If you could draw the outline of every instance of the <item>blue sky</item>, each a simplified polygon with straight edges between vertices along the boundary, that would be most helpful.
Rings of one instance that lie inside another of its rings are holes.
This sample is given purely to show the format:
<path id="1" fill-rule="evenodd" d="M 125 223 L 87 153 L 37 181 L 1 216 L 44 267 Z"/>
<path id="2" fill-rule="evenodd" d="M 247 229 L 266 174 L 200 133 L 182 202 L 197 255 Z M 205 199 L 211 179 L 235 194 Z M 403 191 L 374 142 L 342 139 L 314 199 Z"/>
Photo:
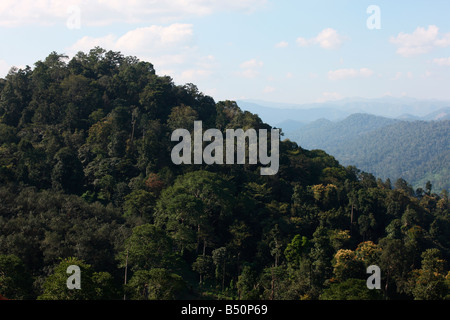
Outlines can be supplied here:
<path id="1" fill-rule="evenodd" d="M 254 99 L 290 103 L 318 102 L 349 97 L 375 98 L 387 95 L 432 99 L 450 100 L 449 82 L 450 78 L 450 0 L 414 1 L 398 0 L 394 1 L 332 0 L 303 1 L 285 0 L 240 0 L 217 1 L 211 0 L 135 1 L 103 0 L 90 1 L 82 0 L 62 1 L 52 0 L 3 0 L 0 4 L 0 76 L 5 76 L 11 66 L 24 67 L 44 58 L 52 51 L 72 56 L 78 51 L 87 51 L 96 46 L 134 56 L 153 63 L 158 74 L 171 76 L 177 84 L 192 82 L 204 93 L 210 95 L 217 101 L 227 99 Z M 367 20 L 372 17 L 380 22 L 381 29 L 368 29 Z M 379 7 L 379 15 L 366 11 L 371 4 Z"/>

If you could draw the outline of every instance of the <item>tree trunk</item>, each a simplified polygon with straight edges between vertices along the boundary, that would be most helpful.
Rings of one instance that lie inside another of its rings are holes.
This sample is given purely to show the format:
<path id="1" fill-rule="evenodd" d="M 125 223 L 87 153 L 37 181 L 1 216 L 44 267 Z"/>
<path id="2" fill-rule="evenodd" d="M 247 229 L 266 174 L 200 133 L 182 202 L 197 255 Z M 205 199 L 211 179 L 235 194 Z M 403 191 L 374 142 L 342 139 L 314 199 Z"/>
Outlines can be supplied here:
<path id="1" fill-rule="evenodd" d="M 270 300 L 274 300 L 275 282 L 275 280 L 273 272 L 273 267 L 271 270 L 272 281 L 271 279 L 271 291 Z"/>
<path id="2" fill-rule="evenodd" d="M 203 257 L 207 256 L 206 255 L 206 238 L 204 238 L 203 241 Z"/>
<path id="3" fill-rule="evenodd" d="M 125 271 L 124 280 L 124 285 L 128 284 L 127 283 L 127 274 L 128 258 L 128 250 L 127 248 L 126 255 Z M 126 295 L 124 292 L 124 300 L 126 300 Z"/>
<path id="4" fill-rule="evenodd" d="M 223 271 L 222 286 L 222 293 L 224 290 L 225 274 L 225 267 L 226 261 L 224 258 Z"/>

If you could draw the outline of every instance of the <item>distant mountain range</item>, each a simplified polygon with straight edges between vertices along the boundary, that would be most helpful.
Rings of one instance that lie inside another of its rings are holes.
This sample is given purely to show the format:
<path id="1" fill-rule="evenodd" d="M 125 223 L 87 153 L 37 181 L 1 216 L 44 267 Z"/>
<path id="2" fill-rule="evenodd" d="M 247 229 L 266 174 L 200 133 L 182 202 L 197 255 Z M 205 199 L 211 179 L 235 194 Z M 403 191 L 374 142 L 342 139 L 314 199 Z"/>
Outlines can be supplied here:
<path id="1" fill-rule="evenodd" d="M 306 149 L 318 149 L 340 151 L 335 147 L 340 145 L 343 141 L 346 143 L 356 138 L 368 133 L 377 131 L 391 125 L 401 122 L 401 120 L 392 119 L 383 117 L 365 114 L 353 114 L 343 120 L 337 121 L 331 121 L 323 118 L 304 125 L 296 129 L 285 132 L 285 137 L 294 141 Z M 335 156 L 336 152 L 331 154 Z"/>
<path id="2" fill-rule="evenodd" d="M 270 102 L 258 100 L 238 100 L 237 102 L 241 109 L 246 110 L 259 115 L 262 120 L 270 125 L 280 127 L 286 132 L 303 125 L 322 118 L 333 121 L 342 120 L 351 115 L 357 113 L 365 113 L 390 118 L 410 121 L 421 120 L 450 120 L 450 101 L 428 100 L 419 100 L 412 98 L 405 97 L 401 98 L 388 97 L 374 99 L 354 98 L 348 98 L 340 100 L 320 103 L 298 104 L 291 104 Z"/>
<path id="3" fill-rule="evenodd" d="M 296 142 L 305 149 L 321 149 L 332 155 L 343 165 L 353 165 L 364 171 L 372 173 L 378 178 L 390 178 L 392 182 L 401 177 L 410 183 L 415 188 L 423 188 L 428 180 L 433 184 L 433 191 L 440 192 L 443 188 L 450 190 L 450 103 L 439 101 L 423 101 L 407 98 L 384 98 L 371 100 L 365 99 L 349 99 L 312 105 L 298 105 L 274 104 L 261 101 L 237 101 L 241 108 L 258 114 L 262 120 L 273 126 L 282 128 L 286 138 Z"/>

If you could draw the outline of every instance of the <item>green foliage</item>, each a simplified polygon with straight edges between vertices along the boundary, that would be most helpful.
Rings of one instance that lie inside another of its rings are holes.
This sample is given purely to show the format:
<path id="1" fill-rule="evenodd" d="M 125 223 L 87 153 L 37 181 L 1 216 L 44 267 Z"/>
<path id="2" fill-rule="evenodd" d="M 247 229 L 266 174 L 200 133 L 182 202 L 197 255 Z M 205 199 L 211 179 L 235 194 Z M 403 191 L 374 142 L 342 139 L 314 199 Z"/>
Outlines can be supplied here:
<path id="1" fill-rule="evenodd" d="M 97 273 L 93 271 L 91 266 L 76 258 L 66 258 L 59 263 L 53 271 L 53 273 L 48 277 L 43 285 L 43 293 L 36 299 L 41 300 L 88 300 L 111 299 L 115 298 L 114 289 L 112 282 L 112 277 L 107 273 Z M 74 265 L 79 267 L 81 276 L 80 281 L 81 289 L 69 289 L 67 286 L 67 281 L 68 277 L 67 270 L 70 265 Z"/>
<path id="2" fill-rule="evenodd" d="M 185 290 L 185 284 L 181 277 L 178 275 L 171 273 L 165 269 L 159 268 L 154 268 L 149 270 L 140 270 L 134 273 L 134 274 L 127 286 L 127 291 L 131 294 L 130 298 L 134 300 L 173 300 L 179 297 L 179 294 Z"/>
<path id="3" fill-rule="evenodd" d="M 450 151 L 446 146 L 450 145 L 449 120 L 435 121 L 402 121 L 365 114 L 354 114 L 341 121 L 333 122 L 326 120 L 318 120 L 288 133 L 289 138 L 308 149 L 321 149 L 333 155 L 344 165 L 353 165 L 365 171 L 370 172 L 383 179 L 389 178 L 393 181 L 402 178 L 409 182 L 414 188 L 424 188 L 428 180 L 437 190 L 450 189 L 450 169 L 448 165 L 450 161 Z"/>
<path id="4" fill-rule="evenodd" d="M 446 269 L 445 262 L 442 258 L 441 253 L 437 248 L 428 249 L 422 253 L 421 269 L 415 270 L 412 271 L 411 279 L 409 283 L 411 292 L 416 300 L 441 300 L 447 297 L 450 292 L 450 287 L 448 281 L 446 281 Z"/>
<path id="5" fill-rule="evenodd" d="M 114 256 L 110 256 L 120 245 L 127 233 L 121 233 L 119 226 L 123 224 L 117 212 L 112 208 L 108 209 L 98 203 L 90 204 L 78 197 L 60 194 L 49 191 L 43 191 L 37 192 L 33 189 L 18 190 L 13 187 L 9 188 L 1 187 L 0 192 L 2 198 L 0 224 L 0 254 L 12 254 L 18 257 L 24 264 L 28 273 L 37 279 L 40 284 L 48 269 L 58 262 L 59 258 L 76 256 L 90 264 L 96 269 L 113 273 L 116 269 Z"/>
<path id="6" fill-rule="evenodd" d="M 52 183 L 55 190 L 63 191 L 69 193 L 78 194 L 82 188 L 83 184 L 84 175 L 82 169 L 82 165 L 78 158 L 76 153 L 71 148 L 66 147 L 61 149 L 56 153 L 55 157 L 56 163 L 53 168 L 52 173 Z"/>
<path id="7" fill-rule="evenodd" d="M 213 278 L 212 275 L 214 272 L 213 258 L 210 256 L 205 255 L 205 256 L 201 255 L 200 254 L 192 265 L 192 269 L 199 274 L 199 284 L 202 285 L 205 279 L 209 278 L 207 277 Z"/>
<path id="8" fill-rule="evenodd" d="M 151 215 L 155 200 L 154 196 L 149 192 L 145 190 L 139 189 L 133 191 L 129 194 L 125 196 L 125 201 L 123 205 L 124 213 L 125 216 L 136 216 L 145 217 L 148 219 Z"/>
<path id="9" fill-rule="evenodd" d="M 14 299 L 18 300 L 31 298 L 32 294 L 31 290 L 32 280 L 31 276 L 25 268 L 25 266 L 21 260 L 16 256 L 11 254 L 9 255 L 0 255 L 0 294 L 10 299 Z"/>
<path id="10" fill-rule="evenodd" d="M 239 294 L 239 300 L 255 300 L 259 299 L 259 292 L 256 287 L 257 287 L 257 280 L 258 274 L 248 265 L 243 267 L 241 274 L 238 276 L 237 287 Z"/>
<path id="11" fill-rule="evenodd" d="M 175 85 L 171 78 L 158 76 L 151 63 L 95 47 L 87 53 L 80 52 L 70 59 L 54 52 L 31 68 L 11 70 L 0 86 L 0 294 L 13 299 L 113 299 L 176 299 L 180 298 L 249 299 L 369 299 L 382 297 L 388 299 L 445 299 L 448 295 L 450 248 L 450 206 L 447 191 L 439 192 L 439 184 L 431 178 L 421 184 L 421 190 L 414 190 L 408 178 L 385 180 L 352 167 L 344 167 L 332 156 L 321 150 L 307 150 L 288 140 L 280 141 L 280 170 L 276 176 L 260 176 L 258 165 L 174 165 L 170 158 L 172 129 L 182 127 L 190 129 L 194 120 L 202 120 L 205 128 L 271 129 L 256 115 L 242 111 L 235 101 L 216 101 L 201 93 L 194 84 Z M 372 264 L 380 265 L 382 273 L 382 291 L 369 291 L 365 288 L 366 268 Z M 68 291 L 66 267 L 75 263 L 82 268 L 82 291 Z M 436 141 L 442 141 L 445 130 L 436 124 L 436 130 L 442 133 Z M 420 148 L 415 155 L 423 157 L 428 149 Z M 346 127 L 342 134 L 353 134 L 354 127 Z"/>
<path id="12" fill-rule="evenodd" d="M 163 191 L 159 200 L 156 205 L 155 218 L 157 225 L 164 227 L 171 235 L 175 240 L 181 252 L 185 249 L 189 250 L 198 247 L 201 241 L 203 245 L 203 251 L 210 243 L 214 243 L 220 235 L 215 232 L 217 227 L 221 224 L 230 212 L 231 204 L 231 190 L 228 182 L 218 174 L 206 171 L 194 171 L 178 177 L 172 186 L 170 186 Z"/>
<path id="13" fill-rule="evenodd" d="M 124 246 L 124 250 L 119 256 L 122 266 L 128 264 L 132 270 L 137 270 L 157 268 L 176 268 L 177 255 L 172 252 L 172 239 L 166 235 L 165 231 L 151 224 L 144 224 L 134 228 L 132 234 L 126 241 Z"/>
<path id="14" fill-rule="evenodd" d="M 309 244 L 308 240 L 305 236 L 301 237 L 300 235 L 296 235 L 293 239 L 291 243 L 287 245 L 286 250 L 285 248 L 284 254 L 288 263 L 299 266 L 302 258 L 308 248 Z"/>
<path id="15" fill-rule="evenodd" d="M 381 300 L 382 296 L 379 291 L 373 290 L 368 289 L 364 280 L 356 279 L 349 279 L 343 282 L 335 284 L 331 284 L 330 288 L 325 289 L 323 293 L 320 297 L 321 300 Z"/>

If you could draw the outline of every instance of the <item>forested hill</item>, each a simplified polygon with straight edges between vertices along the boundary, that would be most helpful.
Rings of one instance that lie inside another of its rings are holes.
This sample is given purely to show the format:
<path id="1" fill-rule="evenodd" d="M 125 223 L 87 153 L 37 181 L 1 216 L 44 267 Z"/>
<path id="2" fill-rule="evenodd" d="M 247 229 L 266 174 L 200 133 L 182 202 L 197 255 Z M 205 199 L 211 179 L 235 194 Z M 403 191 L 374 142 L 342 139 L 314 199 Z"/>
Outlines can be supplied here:
<path id="1" fill-rule="evenodd" d="M 450 189 L 450 120 L 430 121 L 403 121 L 366 114 L 354 114 L 341 121 L 334 122 L 326 120 L 319 120 L 286 133 L 285 135 L 306 149 L 321 149 L 334 156 L 342 165 L 353 165 L 380 178 L 394 180 L 402 178 L 409 182 L 415 189 L 423 187 L 427 181 L 431 182 L 435 190 Z"/>
<path id="2" fill-rule="evenodd" d="M 194 120 L 203 120 L 203 128 L 239 128 L 270 129 L 257 115 L 242 111 L 234 101 L 216 101 L 200 92 L 194 84 L 176 85 L 171 78 L 157 75 L 152 64 L 96 47 L 87 53 L 79 53 L 70 60 L 54 52 L 31 68 L 12 69 L 0 85 L 0 295 L 10 299 L 124 299 L 246 299 L 443 299 L 449 296 L 450 226 L 448 194 L 435 192 L 428 183 L 421 194 L 415 194 L 405 180 L 392 181 L 379 179 L 354 167 L 343 167 L 331 156 L 320 150 L 309 151 L 288 140 L 280 142 L 280 169 L 277 175 L 261 176 L 257 165 L 173 165 L 170 156 L 172 148 L 171 133 L 178 128 L 192 129 Z M 382 272 L 383 290 L 369 290 L 366 285 L 368 265 L 378 265 Z M 68 290 L 66 269 L 70 265 L 78 265 L 82 271 L 82 290 Z"/>
<path id="3" fill-rule="evenodd" d="M 399 122 L 399 120 L 367 114 L 357 113 L 358 114 L 353 114 L 340 121 L 333 121 L 323 118 L 307 124 L 297 129 L 285 130 L 288 137 L 302 146 L 307 149 L 320 149 L 327 150 L 334 147 L 337 149 L 334 145 L 350 141 L 356 137 L 385 127 Z"/>

